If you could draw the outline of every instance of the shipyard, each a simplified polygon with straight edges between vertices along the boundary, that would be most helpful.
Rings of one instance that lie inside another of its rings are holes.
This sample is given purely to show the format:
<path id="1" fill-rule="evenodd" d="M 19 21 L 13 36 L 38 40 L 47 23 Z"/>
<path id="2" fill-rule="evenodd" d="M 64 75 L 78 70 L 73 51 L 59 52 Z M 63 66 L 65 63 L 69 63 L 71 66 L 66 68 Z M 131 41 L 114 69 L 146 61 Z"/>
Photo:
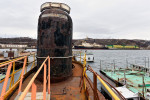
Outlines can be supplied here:
<path id="1" fill-rule="evenodd" d="M 0 24 L 0 100 L 150 100 L 150 39 L 149 20 L 150 10 L 149 1 L 135 0 L 131 1 L 127 0 L 120 1 L 118 0 L 110 1 L 97 0 L 93 1 L 87 0 L 66 1 L 68 0 L 36 1 L 32 0 L 28 1 L 14 1 L 2 0 L 0 8 L 1 15 L 0 18 L 1 23 Z"/>

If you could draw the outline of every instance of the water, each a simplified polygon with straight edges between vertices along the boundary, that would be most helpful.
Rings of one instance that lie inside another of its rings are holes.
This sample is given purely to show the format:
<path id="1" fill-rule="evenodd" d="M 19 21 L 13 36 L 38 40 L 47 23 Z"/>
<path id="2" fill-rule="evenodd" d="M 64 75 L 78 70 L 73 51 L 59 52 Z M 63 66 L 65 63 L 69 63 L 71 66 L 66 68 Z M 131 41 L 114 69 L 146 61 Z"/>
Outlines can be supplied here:
<path id="1" fill-rule="evenodd" d="M 115 64 L 115 68 L 124 68 L 128 66 L 129 68 L 131 64 L 133 64 L 140 65 L 148 68 L 150 67 L 148 63 L 148 58 L 150 58 L 150 50 L 87 50 L 87 52 L 92 52 L 94 56 L 94 62 L 92 63 L 88 63 L 87 61 L 87 65 L 88 64 L 92 67 L 95 72 L 99 73 L 100 67 L 100 59 L 101 61 L 101 69 L 113 69 L 114 67 L 114 62 Z M 91 80 L 93 80 L 93 74 L 91 72 L 87 71 L 87 73 Z M 100 91 L 100 89 L 101 85 L 99 81 L 98 82 L 98 87 Z"/>
<path id="2" fill-rule="evenodd" d="M 150 67 L 148 63 L 148 61 L 149 63 L 148 58 L 150 58 L 150 50 L 89 50 L 91 53 L 92 51 L 94 56 L 95 60 L 94 58 L 94 63 L 87 63 L 92 66 L 92 68 L 97 72 L 99 68 L 100 70 L 100 59 L 101 61 L 101 68 L 104 69 L 107 67 L 110 68 L 112 65 L 113 67 L 115 62 L 115 66 L 118 68 L 124 68 L 128 66 L 129 68 L 130 66 L 130 64 L 134 64 L 143 66 L 148 68 Z"/>

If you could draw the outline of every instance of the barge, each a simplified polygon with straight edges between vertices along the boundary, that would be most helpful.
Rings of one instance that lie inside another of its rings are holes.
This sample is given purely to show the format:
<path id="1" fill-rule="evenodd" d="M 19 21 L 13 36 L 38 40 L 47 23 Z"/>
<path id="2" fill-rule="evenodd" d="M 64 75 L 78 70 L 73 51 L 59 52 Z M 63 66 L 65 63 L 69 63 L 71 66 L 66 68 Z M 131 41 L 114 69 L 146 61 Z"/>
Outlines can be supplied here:
<path id="1" fill-rule="evenodd" d="M 133 96 L 137 95 L 140 99 L 141 100 L 150 99 L 150 90 L 149 92 L 150 88 L 150 78 L 149 69 L 142 66 L 134 65 L 133 64 L 131 68 L 126 68 L 122 69 L 124 68 L 114 69 L 106 69 L 100 70 L 100 75 L 108 81 L 112 85 L 117 88 L 121 87 L 125 87 L 135 95 Z M 103 89 L 106 93 L 107 91 L 103 88 L 102 86 L 102 91 Z M 109 94 L 108 92 L 107 94 Z"/>

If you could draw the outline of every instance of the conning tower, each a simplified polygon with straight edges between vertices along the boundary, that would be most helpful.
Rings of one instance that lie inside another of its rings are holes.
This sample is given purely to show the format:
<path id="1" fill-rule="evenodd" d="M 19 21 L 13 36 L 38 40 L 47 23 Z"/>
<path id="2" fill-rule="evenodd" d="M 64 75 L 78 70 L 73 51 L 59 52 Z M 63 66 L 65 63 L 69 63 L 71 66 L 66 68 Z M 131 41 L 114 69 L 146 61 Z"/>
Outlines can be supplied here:
<path id="1" fill-rule="evenodd" d="M 42 63 L 47 56 L 50 56 L 51 60 L 51 66 L 50 64 L 51 69 L 50 74 L 51 72 L 51 82 L 56 82 L 61 81 L 66 79 L 70 76 L 72 75 L 72 20 L 70 16 L 69 15 L 70 11 L 70 7 L 67 5 L 63 3 L 57 3 L 47 2 L 41 5 L 41 13 L 39 17 L 38 26 L 38 33 L 37 52 L 37 67 L 39 68 Z M 43 77 L 43 70 L 39 76 L 39 79 Z"/>

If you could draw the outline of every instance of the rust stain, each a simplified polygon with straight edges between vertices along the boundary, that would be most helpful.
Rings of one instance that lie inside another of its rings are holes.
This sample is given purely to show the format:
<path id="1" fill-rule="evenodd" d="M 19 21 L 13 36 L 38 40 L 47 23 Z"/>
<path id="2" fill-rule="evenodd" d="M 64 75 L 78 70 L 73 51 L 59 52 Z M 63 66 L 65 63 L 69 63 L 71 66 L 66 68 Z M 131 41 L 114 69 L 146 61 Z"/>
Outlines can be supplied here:
<path id="1" fill-rule="evenodd" d="M 83 88 L 81 92 L 80 93 L 80 89 L 81 87 L 79 86 L 82 74 L 83 69 L 82 68 L 80 65 L 76 64 L 73 65 L 75 66 L 72 71 L 74 72 L 73 73 L 72 77 L 70 77 L 66 80 L 61 82 L 55 83 L 51 83 L 51 100 L 87 100 L 87 96 L 86 93 L 88 90 L 89 95 L 91 100 L 93 100 L 93 95 L 94 97 L 93 91 L 89 84 L 86 81 L 86 84 L 88 87 L 87 91 L 86 92 Z M 43 82 L 41 82 L 41 81 L 37 79 L 34 81 L 37 87 L 37 92 L 42 92 L 43 90 Z M 21 91 L 23 91 L 26 87 L 30 80 L 33 76 L 35 73 L 35 72 L 33 73 L 23 82 Z M 101 100 L 105 100 L 105 97 L 97 90 L 98 95 L 100 99 Z M 17 95 L 17 91 L 18 93 L 17 89 L 15 92 L 10 99 L 10 100 L 14 100 L 14 99 Z M 28 91 L 31 92 L 31 89 Z"/>
<path id="2" fill-rule="evenodd" d="M 51 100 L 86 100 L 86 96 L 84 91 L 83 89 L 80 94 L 80 90 L 80 85 L 79 87 L 81 76 L 82 76 L 82 72 L 83 70 L 79 65 L 75 64 L 74 63 L 75 68 L 73 68 L 73 76 L 66 80 L 67 81 L 58 82 L 60 83 L 55 83 L 51 84 Z"/>
<path id="3" fill-rule="evenodd" d="M 48 8 L 44 8 L 41 13 L 39 17 L 38 28 L 38 32 L 37 51 L 37 55 L 39 58 L 37 59 L 37 63 L 38 69 L 42 63 L 45 60 L 39 57 L 48 57 L 46 56 L 55 57 L 70 57 L 68 58 L 57 58 L 51 59 L 51 82 L 56 82 L 61 81 L 66 79 L 72 75 L 72 57 L 71 59 L 72 53 L 72 20 L 68 13 L 62 9 L 61 9 L 58 7 L 52 7 Z M 38 79 L 43 79 L 41 78 L 40 78 L 40 74 Z M 41 77 L 43 72 L 43 70 L 41 73 Z"/>

